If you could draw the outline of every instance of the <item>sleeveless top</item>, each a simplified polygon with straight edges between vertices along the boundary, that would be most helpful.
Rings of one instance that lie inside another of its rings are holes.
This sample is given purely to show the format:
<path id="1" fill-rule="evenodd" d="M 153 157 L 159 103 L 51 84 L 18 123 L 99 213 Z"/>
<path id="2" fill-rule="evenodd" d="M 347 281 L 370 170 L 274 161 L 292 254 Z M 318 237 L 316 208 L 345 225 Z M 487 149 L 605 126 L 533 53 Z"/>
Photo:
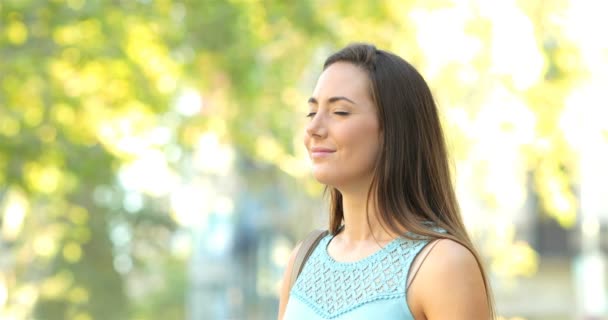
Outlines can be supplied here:
<path id="1" fill-rule="evenodd" d="M 283 320 L 321 320 L 334 319 L 365 320 L 374 319 L 393 320 L 415 320 L 406 301 L 406 286 L 410 268 L 414 259 L 429 241 L 428 239 L 409 233 L 413 240 L 401 237 L 394 240 L 381 249 L 366 258 L 353 262 L 337 262 L 327 253 L 327 247 L 334 235 L 330 234 L 321 239 L 319 243 L 310 256 L 291 290 Z M 432 228 L 436 231 L 445 233 L 444 229 Z"/>

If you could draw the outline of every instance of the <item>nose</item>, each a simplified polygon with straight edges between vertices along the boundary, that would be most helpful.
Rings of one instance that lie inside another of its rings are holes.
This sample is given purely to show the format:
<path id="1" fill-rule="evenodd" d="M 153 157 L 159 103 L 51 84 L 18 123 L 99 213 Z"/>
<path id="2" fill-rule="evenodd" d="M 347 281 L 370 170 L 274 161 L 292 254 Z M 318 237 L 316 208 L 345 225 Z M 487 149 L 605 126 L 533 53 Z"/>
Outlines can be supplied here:
<path id="1" fill-rule="evenodd" d="M 324 138 L 327 134 L 327 130 L 324 118 L 321 113 L 318 113 L 314 115 L 310 121 L 306 126 L 306 134 L 310 137 Z"/>

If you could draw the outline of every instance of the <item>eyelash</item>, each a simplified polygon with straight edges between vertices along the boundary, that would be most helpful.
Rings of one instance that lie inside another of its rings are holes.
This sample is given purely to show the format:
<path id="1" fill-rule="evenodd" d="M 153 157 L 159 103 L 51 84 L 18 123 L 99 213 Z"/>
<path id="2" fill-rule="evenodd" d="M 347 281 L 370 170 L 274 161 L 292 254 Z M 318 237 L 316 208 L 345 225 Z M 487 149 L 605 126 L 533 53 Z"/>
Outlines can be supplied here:
<path id="1" fill-rule="evenodd" d="M 350 114 L 348 112 L 338 111 L 333 113 L 340 116 L 346 116 Z M 311 118 L 315 116 L 316 114 L 316 112 L 311 112 L 306 115 L 306 117 Z"/>

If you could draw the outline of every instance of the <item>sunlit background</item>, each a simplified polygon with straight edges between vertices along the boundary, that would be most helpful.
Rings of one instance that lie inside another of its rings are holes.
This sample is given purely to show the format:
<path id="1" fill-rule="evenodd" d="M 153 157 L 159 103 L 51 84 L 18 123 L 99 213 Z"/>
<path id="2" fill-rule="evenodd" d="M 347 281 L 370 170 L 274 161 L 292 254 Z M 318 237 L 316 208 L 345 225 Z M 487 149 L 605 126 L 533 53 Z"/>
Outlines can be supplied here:
<path id="1" fill-rule="evenodd" d="M 465 221 L 488 264 L 500 320 L 608 319 L 606 251 L 608 247 L 608 36 L 608 2 L 601 0 L 324 1 L 184 0 L 95 1 L 79 0 L 0 0 L 0 320 L 54 319 L 273 319 L 277 312 L 279 283 L 291 249 L 312 228 L 326 226 L 327 218 L 321 187 L 310 176 L 306 154 L 301 143 L 307 100 L 326 56 L 351 41 L 367 41 L 400 54 L 417 67 L 430 83 L 440 107 L 456 174 L 456 186 Z"/>

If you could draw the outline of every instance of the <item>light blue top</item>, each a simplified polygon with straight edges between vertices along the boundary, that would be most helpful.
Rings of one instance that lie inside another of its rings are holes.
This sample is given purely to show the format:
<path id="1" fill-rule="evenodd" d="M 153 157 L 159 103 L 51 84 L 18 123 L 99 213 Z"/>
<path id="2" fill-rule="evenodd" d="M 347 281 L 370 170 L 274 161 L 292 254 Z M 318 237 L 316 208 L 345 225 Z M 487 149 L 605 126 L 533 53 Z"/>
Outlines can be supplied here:
<path id="1" fill-rule="evenodd" d="M 430 241 L 421 237 L 417 237 L 413 240 L 405 238 L 396 238 L 382 249 L 363 259 L 355 262 L 337 262 L 327 253 L 327 247 L 334 235 L 326 235 L 319 243 L 309 258 L 291 290 L 283 320 L 310 320 L 333 319 L 366 320 L 372 319 L 395 320 L 414 320 L 406 300 L 406 285 L 409 271 L 413 260 L 422 249 Z"/>

